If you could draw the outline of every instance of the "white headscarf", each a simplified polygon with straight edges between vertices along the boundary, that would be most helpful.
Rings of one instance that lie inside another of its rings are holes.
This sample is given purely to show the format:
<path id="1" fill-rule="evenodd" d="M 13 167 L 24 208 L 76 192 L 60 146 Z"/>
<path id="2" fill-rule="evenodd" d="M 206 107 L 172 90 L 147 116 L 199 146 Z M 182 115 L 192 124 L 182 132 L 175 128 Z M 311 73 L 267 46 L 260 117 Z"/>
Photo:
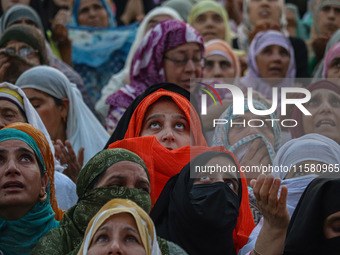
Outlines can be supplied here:
<path id="1" fill-rule="evenodd" d="M 66 136 L 76 153 L 82 146 L 85 148 L 84 155 L 84 164 L 98 152 L 103 149 L 109 138 L 108 134 L 103 127 L 84 102 L 80 93 L 75 84 L 69 82 L 69 81 L 65 75 L 56 69 L 48 66 L 37 66 L 26 71 L 19 77 L 16 83 L 20 88 L 32 88 L 46 93 L 58 99 L 67 98 L 69 99 L 69 109 L 67 117 L 66 130 Z"/>

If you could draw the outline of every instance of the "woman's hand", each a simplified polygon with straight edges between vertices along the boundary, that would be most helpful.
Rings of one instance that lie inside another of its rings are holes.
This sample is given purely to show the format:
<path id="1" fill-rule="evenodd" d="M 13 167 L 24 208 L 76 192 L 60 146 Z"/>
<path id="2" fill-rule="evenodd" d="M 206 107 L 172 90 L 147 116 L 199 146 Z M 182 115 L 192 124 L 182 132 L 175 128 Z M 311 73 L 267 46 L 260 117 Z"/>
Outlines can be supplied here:
<path id="1" fill-rule="evenodd" d="M 55 157 L 60 161 L 61 165 L 66 165 L 66 168 L 63 173 L 69 177 L 70 179 L 76 183 L 78 175 L 83 165 L 84 159 L 84 147 L 81 147 L 78 152 L 78 159 L 69 140 L 65 140 L 65 146 L 59 138 L 54 144 L 55 150 Z"/>

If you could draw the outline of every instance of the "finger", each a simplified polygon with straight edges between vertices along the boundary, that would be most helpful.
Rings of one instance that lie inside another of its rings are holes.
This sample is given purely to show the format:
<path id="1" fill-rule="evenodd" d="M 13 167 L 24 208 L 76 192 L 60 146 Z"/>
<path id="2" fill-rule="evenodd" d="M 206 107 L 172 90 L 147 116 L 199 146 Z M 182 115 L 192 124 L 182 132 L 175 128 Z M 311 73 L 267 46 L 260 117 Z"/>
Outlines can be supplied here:
<path id="1" fill-rule="evenodd" d="M 85 148 L 83 147 L 81 147 L 78 152 L 78 162 L 80 166 L 80 168 L 82 168 L 84 161 L 84 152 Z"/>
<path id="2" fill-rule="evenodd" d="M 66 140 L 65 143 L 68 153 L 70 159 L 74 161 L 77 159 L 77 156 L 69 140 Z"/>
<path id="3" fill-rule="evenodd" d="M 267 177 L 263 174 L 260 174 L 257 179 L 253 189 L 254 194 L 257 201 L 260 201 L 260 198 L 259 193 L 266 178 Z"/>
<path id="4" fill-rule="evenodd" d="M 250 182 L 250 186 L 254 189 L 254 187 L 256 184 L 256 179 L 252 179 Z"/>
<path id="5" fill-rule="evenodd" d="M 288 190 L 287 186 L 283 185 L 281 188 L 281 191 L 280 196 L 278 202 L 278 210 L 281 211 L 286 210 L 287 204 L 287 200 Z"/>
<path id="6" fill-rule="evenodd" d="M 268 174 L 270 175 L 266 176 L 265 180 L 260 190 L 259 194 L 261 202 L 266 203 L 267 205 L 268 201 L 269 191 L 272 185 L 274 177 L 272 176 L 274 175 Z"/>
<path id="7" fill-rule="evenodd" d="M 278 194 L 280 188 L 281 180 L 279 178 L 275 178 L 273 183 L 272 184 L 270 191 L 269 190 L 268 204 L 272 209 L 276 209 L 277 206 Z"/>

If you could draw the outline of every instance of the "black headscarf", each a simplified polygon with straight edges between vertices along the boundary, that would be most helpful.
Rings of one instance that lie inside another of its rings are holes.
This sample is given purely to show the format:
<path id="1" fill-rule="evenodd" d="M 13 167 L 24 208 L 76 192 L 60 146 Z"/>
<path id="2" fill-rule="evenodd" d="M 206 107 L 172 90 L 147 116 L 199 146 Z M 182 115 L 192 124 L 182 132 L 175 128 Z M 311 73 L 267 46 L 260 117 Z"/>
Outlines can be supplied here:
<path id="1" fill-rule="evenodd" d="M 322 175 L 312 181 L 306 189 L 301 198 L 296 208 L 292 217 L 288 228 L 286 241 L 285 245 L 284 254 L 305 255 L 313 254 L 317 255 L 328 254 L 340 254 L 340 237 L 336 237 L 331 239 L 326 239 L 324 235 L 324 220 L 330 215 L 336 212 L 340 211 L 340 174 L 334 175 L 326 174 L 328 175 Z"/>
<path id="2" fill-rule="evenodd" d="M 236 254 L 233 244 L 233 231 L 236 225 L 239 212 L 239 207 L 241 203 L 242 191 L 241 179 L 238 174 L 239 187 L 237 196 L 227 184 L 221 182 L 209 184 L 199 184 L 193 185 L 194 179 L 190 177 L 190 166 L 192 170 L 197 166 L 203 166 L 212 158 L 218 156 L 223 156 L 234 161 L 232 157 L 227 153 L 214 151 L 209 151 L 199 155 L 183 168 L 180 173 L 174 176 L 168 181 L 163 190 L 150 214 L 155 224 L 156 230 L 158 235 L 181 246 L 189 255 L 204 254 L 212 254 L 217 255 Z"/>
<path id="3" fill-rule="evenodd" d="M 125 134 L 128 128 L 130 120 L 135 110 L 143 99 L 154 92 L 162 88 L 163 89 L 177 93 L 187 98 L 195 108 L 198 113 L 197 103 L 188 91 L 172 83 L 164 82 L 165 83 L 160 83 L 149 87 L 131 103 L 119 121 L 115 130 L 111 136 L 109 140 L 103 149 L 107 149 L 109 145 L 116 141 L 124 139 Z"/>

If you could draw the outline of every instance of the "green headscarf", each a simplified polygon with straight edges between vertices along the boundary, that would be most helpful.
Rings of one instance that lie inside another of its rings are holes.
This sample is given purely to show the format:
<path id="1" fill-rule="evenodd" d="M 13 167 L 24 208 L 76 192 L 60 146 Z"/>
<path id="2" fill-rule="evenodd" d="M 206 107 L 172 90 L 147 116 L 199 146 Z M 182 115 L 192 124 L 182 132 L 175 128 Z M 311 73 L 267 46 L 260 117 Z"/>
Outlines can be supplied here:
<path id="1" fill-rule="evenodd" d="M 188 23 L 192 26 L 194 22 L 197 17 L 202 14 L 206 12 L 210 11 L 214 12 L 218 14 L 223 18 L 225 26 L 225 36 L 224 40 L 230 45 L 231 45 L 232 39 L 231 31 L 229 23 L 229 18 L 227 13 L 225 10 L 221 5 L 214 1 L 210 0 L 202 0 L 204 1 L 197 2 L 192 8 L 190 13 L 188 17 Z"/>
<path id="2" fill-rule="evenodd" d="M 141 158 L 128 150 L 118 148 L 105 150 L 98 153 L 91 159 L 88 162 L 79 174 L 77 182 L 77 193 L 79 198 L 78 203 L 67 211 L 60 222 L 60 229 L 54 229 L 41 239 L 35 249 L 33 250 L 32 255 L 39 254 L 59 255 L 72 254 L 77 254 L 80 247 L 88 224 L 92 218 L 100 209 L 104 205 L 109 201 L 115 198 L 129 199 L 133 201 L 149 214 L 151 207 L 151 202 L 150 195 L 146 192 L 139 189 L 112 186 L 106 187 L 91 188 L 94 180 L 103 173 L 112 165 L 121 161 L 129 161 L 137 163 L 143 167 L 149 177 L 147 169 Z"/>

